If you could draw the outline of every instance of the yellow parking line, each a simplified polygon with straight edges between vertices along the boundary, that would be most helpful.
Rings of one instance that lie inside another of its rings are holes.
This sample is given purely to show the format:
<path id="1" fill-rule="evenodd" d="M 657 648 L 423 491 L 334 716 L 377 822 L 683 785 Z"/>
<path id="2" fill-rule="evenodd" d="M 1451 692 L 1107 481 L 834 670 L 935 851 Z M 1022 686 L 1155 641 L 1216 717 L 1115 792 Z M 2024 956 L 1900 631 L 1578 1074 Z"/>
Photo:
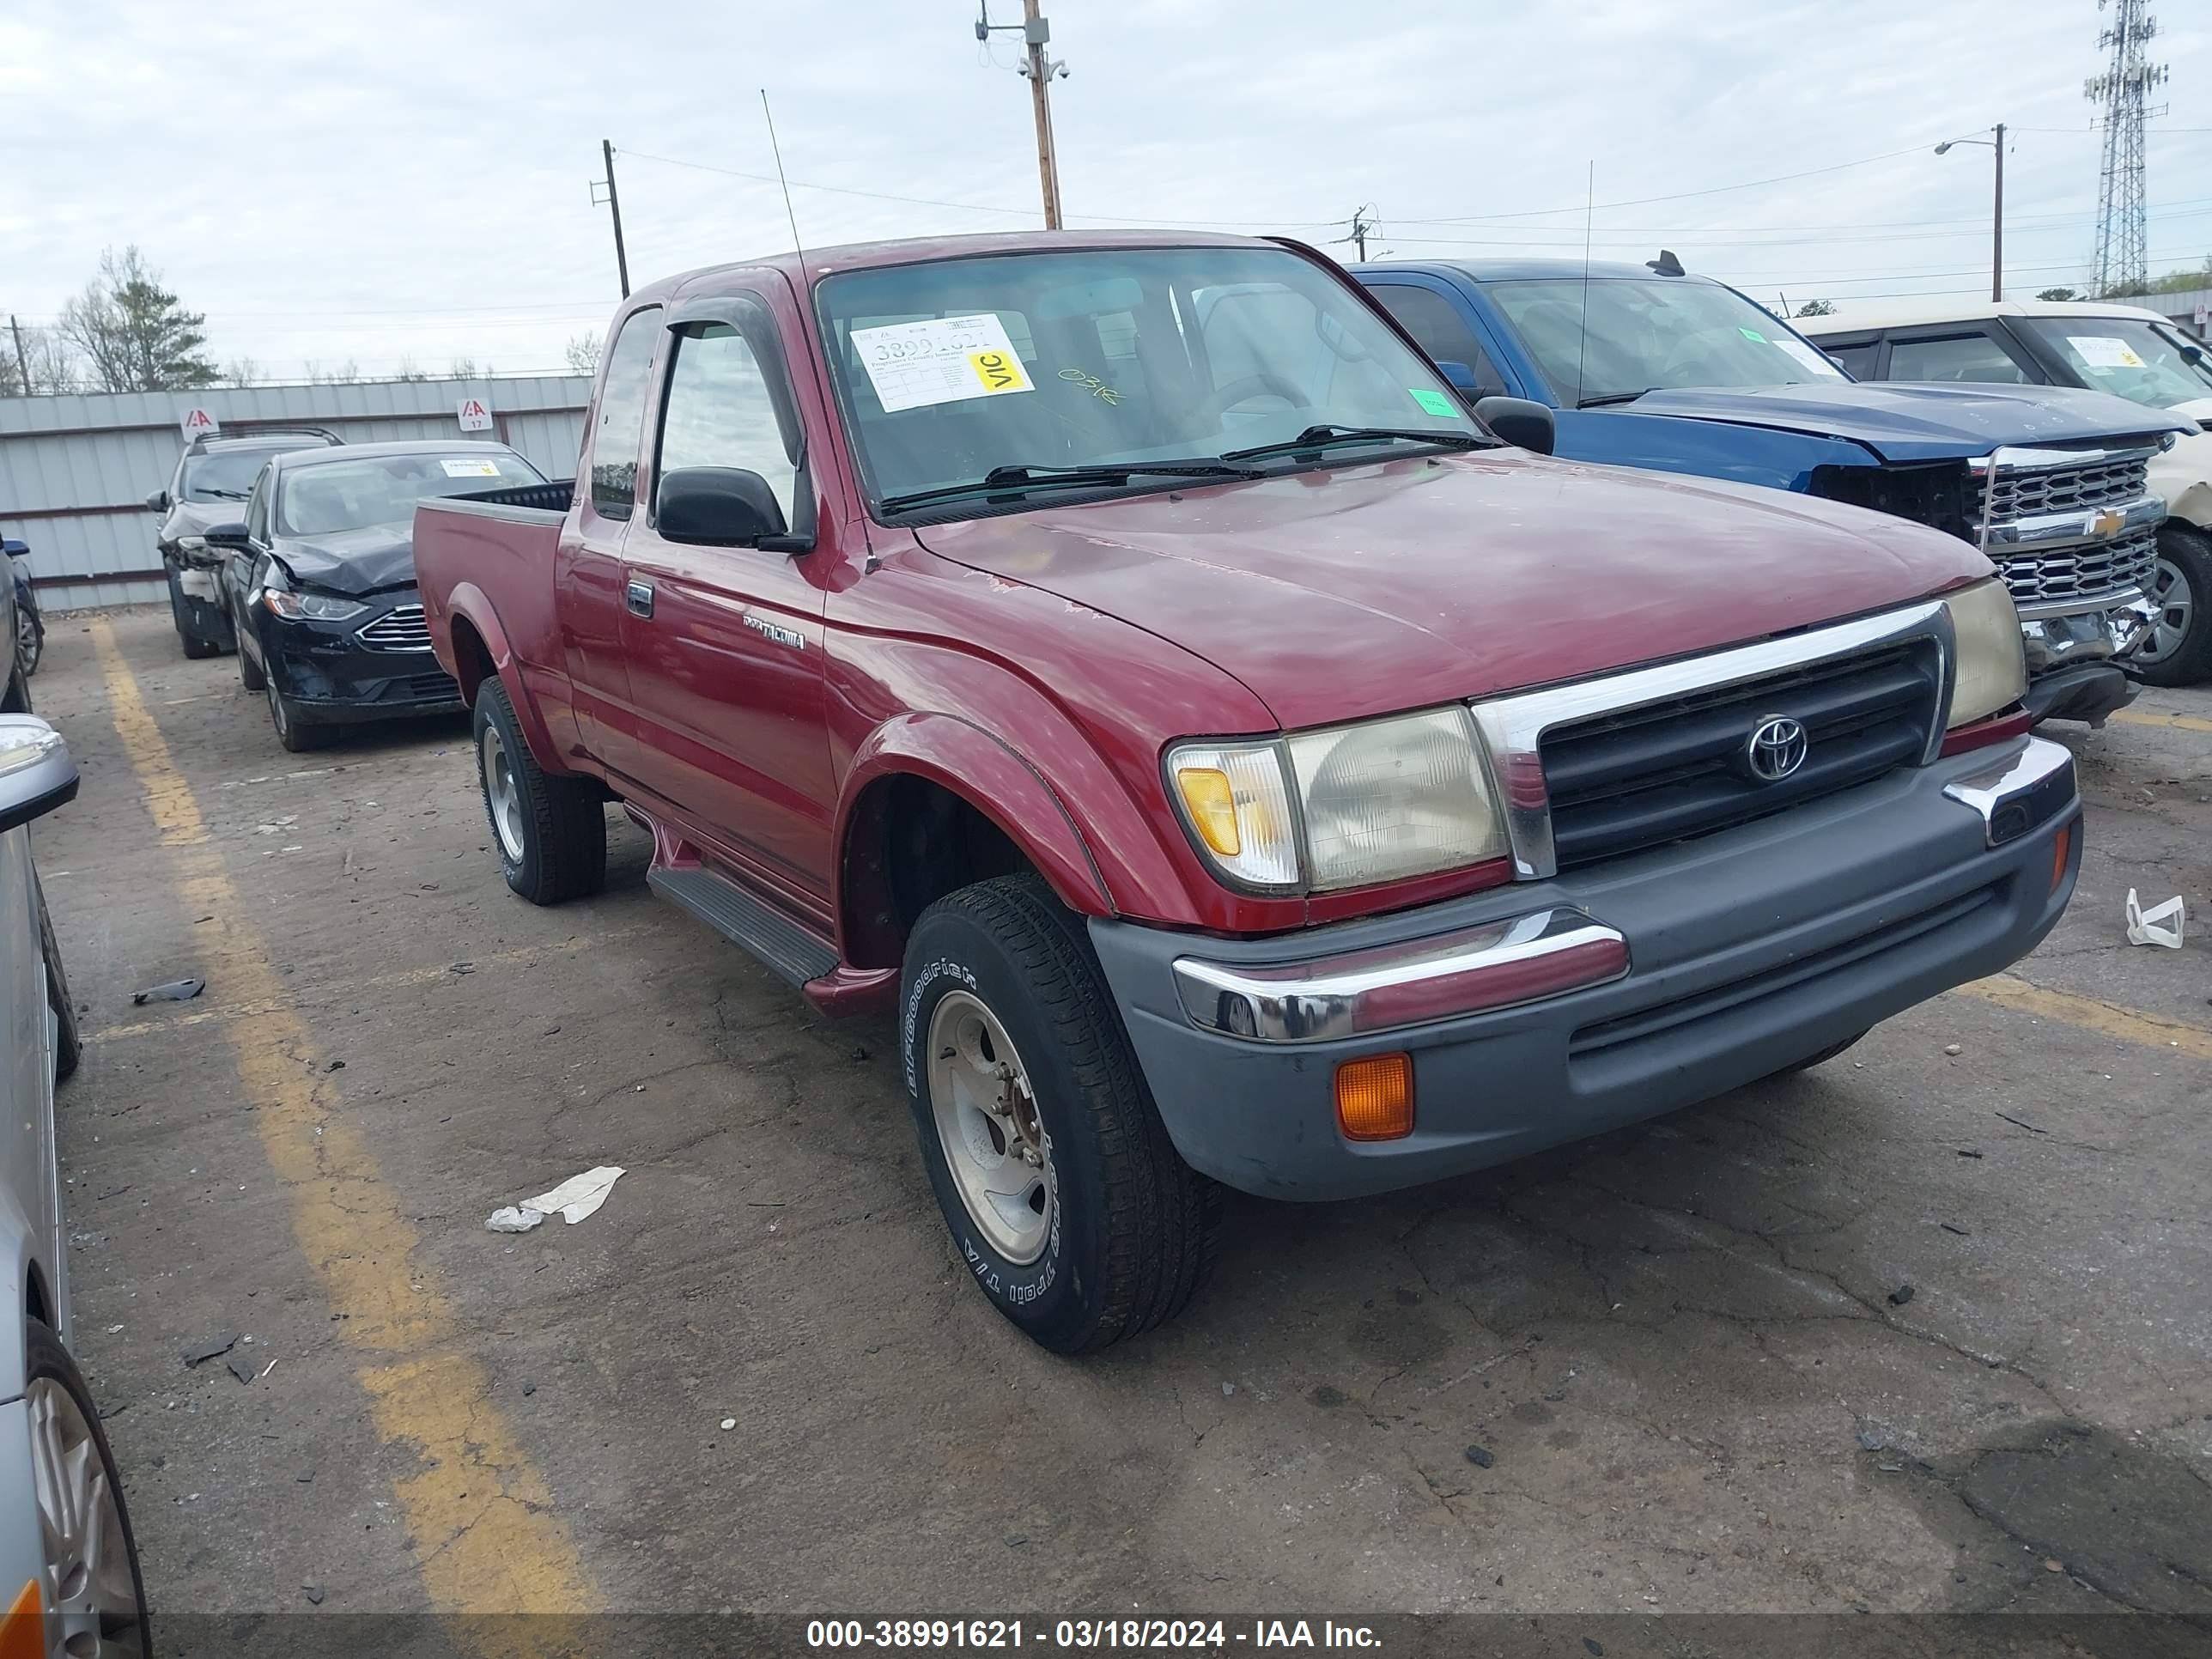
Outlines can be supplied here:
<path id="1" fill-rule="evenodd" d="M 2212 733 L 2212 720 L 2174 713 L 2125 708 L 2115 712 L 2108 718 L 2124 723 L 2200 732 Z"/>
<path id="2" fill-rule="evenodd" d="M 1957 993 L 2033 1016 L 2047 1018 L 2120 1040 L 2200 1059 L 2212 1059 L 2212 1030 L 2085 997 L 2037 987 L 2011 975 L 1997 975 L 1957 988 Z"/>
<path id="3" fill-rule="evenodd" d="M 172 850 L 179 897 L 190 913 L 221 916 L 222 931 L 202 943 L 203 978 L 230 987 L 255 1013 L 221 1015 L 241 1085 L 253 1106 L 266 1157 L 289 1199 L 295 1239 L 316 1273 L 345 1340 L 362 1352 L 359 1371 L 380 1437 L 415 1451 L 416 1466 L 394 1483 L 431 1603 L 445 1613 L 578 1613 L 592 1609 L 597 1595 L 574 1542 L 553 1509 L 550 1489 L 490 1395 L 489 1380 L 434 1275 L 414 1262 L 420 1239 L 330 1079 L 320 1079 L 314 1036 L 294 1009 L 201 815 L 104 617 L 90 627 L 108 689 L 112 723 L 139 779 L 162 845 Z M 526 1626 L 474 1626 L 484 1644 L 503 1655 L 569 1651 L 554 1620 L 538 1649 Z"/>
<path id="4" fill-rule="evenodd" d="M 306 999 L 299 991 L 288 988 L 288 994 L 274 1002 L 229 1002 L 216 1007 L 197 1008 L 166 1018 L 147 1019 L 110 1026 L 83 1036 L 88 1045 L 166 1034 L 184 1027 L 219 1020 L 259 1019 L 281 1010 L 298 1010 Z M 489 966 L 525 966 L 642 936 L 657 930 L 644 925 L 578 936 L 550 944 L 521 946 L 471 958 L 472 970 Z M 349 998 L 366 990 L 388 989 L 443 981 L 455 977 L 452 963 L 441 963 L 389 972 L 349 983 L 342 994 Z"/>

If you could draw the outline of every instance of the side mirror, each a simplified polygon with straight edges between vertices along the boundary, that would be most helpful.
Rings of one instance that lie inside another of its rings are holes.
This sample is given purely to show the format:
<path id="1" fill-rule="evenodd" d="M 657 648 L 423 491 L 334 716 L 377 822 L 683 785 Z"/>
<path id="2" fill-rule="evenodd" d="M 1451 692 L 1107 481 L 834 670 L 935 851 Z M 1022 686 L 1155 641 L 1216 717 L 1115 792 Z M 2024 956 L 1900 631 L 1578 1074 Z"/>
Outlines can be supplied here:
<path id="1" fill-rule="evenodd" d="M 1474 405 L 1475 416 L 1499 438 L 1510 444 L 1547 456 L 1553 453 L 1555 441 L 1554 414 L 1548 407 L 1530 400 L 1504 396 L 1482 398 Z"/>
<path id="2" fill-rule="evenodd" d="M 14 538 L 0 539 L 0 553 L 10 558 L 27 557 L 31 550 L 27 543 Z"/>
<path id="3" fill-rule="evenodd" d="M 28 714 L 0 714 L 0 832 L 14 829 L 66 804 L 76 795 L 79 782 L 77 769 L 62 737 L 45 720 Z"/>
<path id="4" fill-rule="evenodd" d="M 702 466 L 672 470 L 659 480 L 654 526 L 664 538 L 676 542 L 717 545 L 752 546 L 787 533 L 784 515 L 768 482 L 757 472 L 736 467 Z"/>
<path id="5" fill-rule="evenodd" d="M 165 488 L 156 489 L 146 497 L 145 505 L 149 512 L 164 514 L 169 511 L 172 502 L 168 490 Z"/>
<path id="6" fill-rule="evenodd" d="M 227 521 L 210 526 L 203 533 L 208 545 L 235 551 L 250 550 L 251 544 L 247 526 L 241 521 Z"/>

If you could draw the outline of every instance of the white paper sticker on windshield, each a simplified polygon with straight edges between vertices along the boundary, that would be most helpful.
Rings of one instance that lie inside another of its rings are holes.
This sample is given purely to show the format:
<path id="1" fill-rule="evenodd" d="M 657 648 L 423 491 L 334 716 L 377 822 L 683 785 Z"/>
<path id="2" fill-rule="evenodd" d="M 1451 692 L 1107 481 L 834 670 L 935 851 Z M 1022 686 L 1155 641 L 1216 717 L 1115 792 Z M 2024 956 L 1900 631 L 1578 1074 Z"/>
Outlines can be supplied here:
<path id="1" fill-rule="evenodd" d="M 498 477 L 499 472 L 496 464 L 489 459 L 448 459 L 441 461 L 445 475 L 450 477 Z"/>
<path id="2" fill-rule="evenodd" d="M 2069 337 L 2067 342 L 2084 365 L 2094 368 L 2121 368 L 2140 369 L 2146 367 L 2144 361 L 2124 339 L 2110 337 Z"/>
<path id="3" fill-rule="evenodd" d="M 1034 389 L 999 317 L 993 313 L 852 330 L 850 339 L 886 412 Z"/>
<path id="4" fill-rule="evenodd" d="M 1790 355 L 1808 370 L 1818 375 L 1831 378 L 1841 378 L 1841 372 L 1816 349 L 1801 340 L 1791 338 L 1776 338 L 1770 342 Z"/>

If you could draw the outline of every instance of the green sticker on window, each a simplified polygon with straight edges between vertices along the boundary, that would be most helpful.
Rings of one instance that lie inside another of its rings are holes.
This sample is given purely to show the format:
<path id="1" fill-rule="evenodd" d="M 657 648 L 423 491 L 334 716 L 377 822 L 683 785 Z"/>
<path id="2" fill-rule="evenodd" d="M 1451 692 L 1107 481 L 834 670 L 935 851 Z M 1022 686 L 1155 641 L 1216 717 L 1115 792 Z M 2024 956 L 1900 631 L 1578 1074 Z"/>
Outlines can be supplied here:
<path id="1" fill-rule="evenodd" d="M 1443 394 L 1424 388 L 1408 388 L 1413 399 L 1428 414 L 1440 417 L 1460 418 L 1462 413 L 1453 399 Z"/>
<path id="2" fill-rule="evenodd" d="M 1738 331 L 1741 335 L 1748 341 L 1759 343 L 1767 343 L 1765 337 L 1760 332 L 1752 328 L 1740 326 Z"/>

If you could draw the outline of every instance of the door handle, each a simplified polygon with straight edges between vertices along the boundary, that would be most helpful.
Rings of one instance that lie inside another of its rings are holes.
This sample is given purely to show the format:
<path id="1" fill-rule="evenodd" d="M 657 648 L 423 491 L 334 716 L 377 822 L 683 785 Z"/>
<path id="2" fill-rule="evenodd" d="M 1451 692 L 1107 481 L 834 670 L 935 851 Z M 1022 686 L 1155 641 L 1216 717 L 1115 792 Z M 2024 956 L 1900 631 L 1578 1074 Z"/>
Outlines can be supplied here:
<path id="1" fill-rule="evenodd" d="M 632 579 L 626 582 L 624 597 L 627 609 L 633 614 L 648 619 L 653 615 L 654 590 L 650 582 Z"/>

